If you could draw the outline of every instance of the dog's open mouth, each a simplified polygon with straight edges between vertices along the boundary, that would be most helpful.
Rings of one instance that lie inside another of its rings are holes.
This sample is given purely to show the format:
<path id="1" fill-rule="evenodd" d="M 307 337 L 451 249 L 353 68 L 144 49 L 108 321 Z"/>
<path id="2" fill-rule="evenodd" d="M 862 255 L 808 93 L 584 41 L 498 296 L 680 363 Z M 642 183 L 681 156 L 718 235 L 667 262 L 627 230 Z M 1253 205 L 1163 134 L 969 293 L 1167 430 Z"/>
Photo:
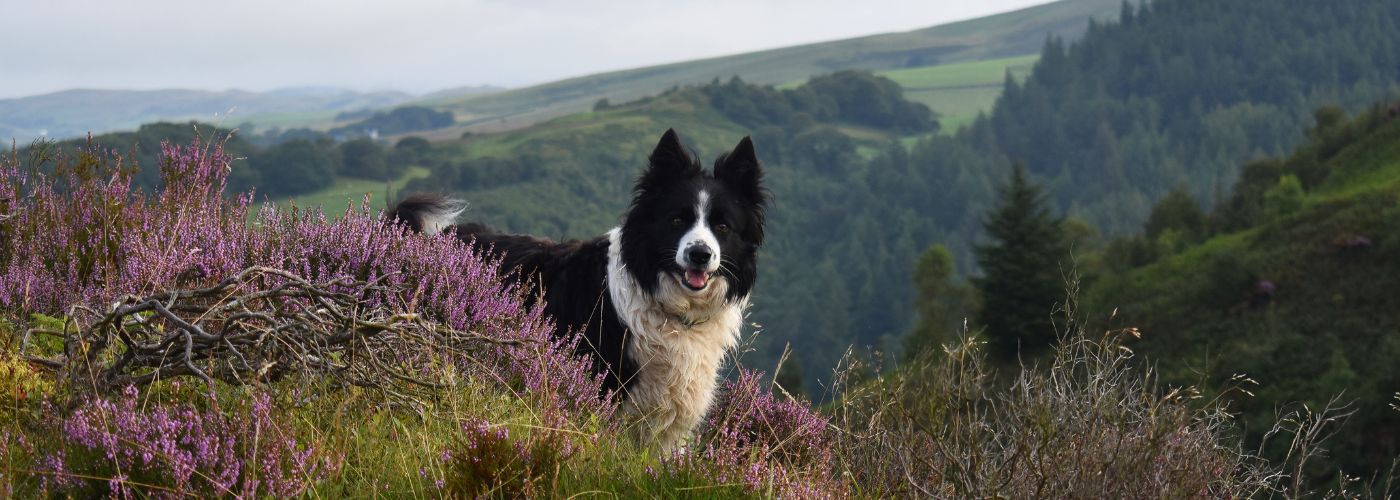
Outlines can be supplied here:
<path id="1" fill-rule="evenodd" d="M 701 270 L 690 269 L 683 272 L 681 279 L 682 283 L 688 288 L 693 291 L 699 291 L 704 289 L 707 285 L 711 274 Z"/>

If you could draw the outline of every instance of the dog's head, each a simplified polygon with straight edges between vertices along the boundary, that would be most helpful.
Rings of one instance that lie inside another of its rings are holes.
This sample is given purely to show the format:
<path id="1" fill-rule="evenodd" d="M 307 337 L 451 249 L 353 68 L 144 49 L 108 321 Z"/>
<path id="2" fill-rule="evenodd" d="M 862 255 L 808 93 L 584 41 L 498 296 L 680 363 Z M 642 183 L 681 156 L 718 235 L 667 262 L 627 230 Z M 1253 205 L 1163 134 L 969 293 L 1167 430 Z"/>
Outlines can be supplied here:
<path id="1" fill-rule="evenodd" d="M 722 297 L 732 302 L 748 295 L 756 278 L 756 253 L 764 238 L 764 208 L 767 194 L 762 185 L 762 171 L 750 139 L 746 136 L 728 153 L 718 156 L 712 173 L 706 171 L 684 148 L 674 130 L 667 130 L 649 158 L 649 166 L 637 182 L 632 203 L 622 227 L 622 259 L 634 279 L 648 293 L 654 296 L 659 292 L 692 300 Z"/>

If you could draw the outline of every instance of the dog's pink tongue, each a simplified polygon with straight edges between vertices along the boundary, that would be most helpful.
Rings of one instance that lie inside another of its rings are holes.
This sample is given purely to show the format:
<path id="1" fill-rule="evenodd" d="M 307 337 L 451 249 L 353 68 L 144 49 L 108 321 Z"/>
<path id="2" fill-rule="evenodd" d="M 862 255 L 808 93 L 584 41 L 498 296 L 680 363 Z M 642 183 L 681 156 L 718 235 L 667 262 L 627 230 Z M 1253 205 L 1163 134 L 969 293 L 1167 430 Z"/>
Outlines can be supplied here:
<path id="1" fill-rule="evenodd" d="M 707 280 L 706 272 L 695 270 L 687 270 L 685 276 L 687 283 L 693 288 L 699 289 L 705 287 Z"/>

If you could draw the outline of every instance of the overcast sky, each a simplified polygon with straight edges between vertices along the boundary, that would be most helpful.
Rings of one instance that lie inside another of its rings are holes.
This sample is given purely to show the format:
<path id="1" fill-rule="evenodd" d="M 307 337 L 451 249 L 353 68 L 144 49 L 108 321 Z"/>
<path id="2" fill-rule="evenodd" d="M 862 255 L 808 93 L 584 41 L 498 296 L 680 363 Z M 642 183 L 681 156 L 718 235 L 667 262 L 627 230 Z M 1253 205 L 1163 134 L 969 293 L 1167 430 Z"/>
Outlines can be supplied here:
<path id="1" fill-rule="evenodd" d="M 525 1 L 489 0 L 7 0 L 0 3 L 0 99 L 77 88 L 152 89 L 175 88 L 264 90 L 292 86 L 340 86 L 359 90 L 392 89 L 421 92 L 468 85 L 523 86 L 578 75 L 871 34 L 915 29 L 1040 4 L 1049 0 L 838 0 L 720 1 L 668 0 L 641 1 L 561 0 Z"/>

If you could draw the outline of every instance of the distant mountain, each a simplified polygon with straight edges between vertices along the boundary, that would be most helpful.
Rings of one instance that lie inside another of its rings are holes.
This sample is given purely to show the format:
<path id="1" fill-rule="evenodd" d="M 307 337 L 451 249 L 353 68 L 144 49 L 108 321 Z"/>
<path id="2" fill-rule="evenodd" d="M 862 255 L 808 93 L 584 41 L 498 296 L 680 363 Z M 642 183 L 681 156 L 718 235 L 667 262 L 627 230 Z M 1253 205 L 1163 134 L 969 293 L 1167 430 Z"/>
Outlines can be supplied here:
<path id="1" fill-rule="evenodd" d="M 78 89 L 22 98 L 0 99 L 0 138 L 7 142 L 12 139 L 24 144 L 39 136 L 60 139 L 117 130 L 131 130 L 144 123 L 195 119 L 233 126 L 258 116 L 310 113 L 333 113 L 338 111 L 388 107 L 410 100 L 412 95 L 394 91 L 362 92 L 326 87 L 300 87 L 258 92 L 236 90 L 212 91 L 177 89 L 141 91 Z"/>
<path id="2" fill-rule="evenodd" d="M 738 75 L 746 81 L 763 84 L 778 84 L 804 80 L 810 76 L 846 69 L 887 70 L 1004 58 L 1038 53 L 1048 36 L 1077 40 L 1087 28 L 1089 19 L 1116 20 L 1123 0 L 1065 0 L 1002 14 L 901 33 L 884 34 L 592 75 L 485 95 L 458 97 L 428 97 L 420 103 L 455 112 L 461 122 L 478 129 L 494 130 L 515 128 L 558 116 L 590 109 L 602 97 L 616 103 L 656 94 L 676 85 L 698 84 Z"/>

